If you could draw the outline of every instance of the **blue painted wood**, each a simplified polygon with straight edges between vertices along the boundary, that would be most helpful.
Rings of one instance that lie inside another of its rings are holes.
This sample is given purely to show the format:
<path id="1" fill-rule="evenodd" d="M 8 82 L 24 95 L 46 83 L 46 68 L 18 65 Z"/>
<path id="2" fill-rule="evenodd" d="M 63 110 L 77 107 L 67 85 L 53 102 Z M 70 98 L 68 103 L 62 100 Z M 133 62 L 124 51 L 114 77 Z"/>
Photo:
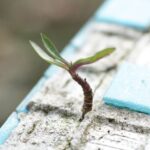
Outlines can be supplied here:
<path id="1" fill-rule="evenodd" d="M 9 136 L 14 128 L 17 127 L 17 126 L 19 122 L 19 121 L 17 117 L 17 113 L 15 112 L 13 112 L 8 118 L 5 123 L 4 123 L 0 129 L 0 145 L 2 145 L 6 140 Z"/>
<path id="2" fill-rule="evenodd" d="M 114 80 L 113 80 L 111 85 L 106 93 L 103 98 L 105 103 L 125 108 L 130 108 L 128 109 L 139 111 L 137 112 L 142 112 L 150 114 L 150 68 L 147 68 L 143 67 L 128 63 L 124 63 L 120 68 Z"/>
<path id="3" fill-rule="evenodd" d="M 37 83 L 34 87 L 29 93 L 23 100 L 20 104 L 16 109 L 17 112 L 28 112 L 27 107 L 27 105 L 35 93 L 37 93 L 42 87 L 46 80 L 45 76 L 44 78 L 43 76 Z"/>
<path id="4" fill-rule="evenodd" d="M 103 5 L 103 6 L 99 8 L 95 15 L 95 19 L 99 21 L 111 23 L 114 23 L 124 25 L 129 27 L 133 27 L 144 31 L 149 29 L 150 25 L 150 1 L 148 0 L 127 0 L 107 0 Z"/>

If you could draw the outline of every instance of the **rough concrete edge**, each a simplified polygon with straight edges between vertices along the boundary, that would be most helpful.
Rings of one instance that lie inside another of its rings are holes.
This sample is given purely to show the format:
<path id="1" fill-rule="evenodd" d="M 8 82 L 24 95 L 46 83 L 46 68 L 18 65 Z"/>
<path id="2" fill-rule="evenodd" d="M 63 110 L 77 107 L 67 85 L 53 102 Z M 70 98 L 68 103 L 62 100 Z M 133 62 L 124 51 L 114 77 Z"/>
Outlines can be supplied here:
<path id="1" fill-rule="evenodd" d="M 107 6 L 112 4 L 110 3 L 114 3 L 113 2 L 112 0 L 108 0 L 106 1 L 102 4 L 103 5 L 99 7 L 93 17 L 98 22 L 103 22 L 107 23 L 112 24 L 122 25 L 127 27 L 134 28 L 143 32 L 146 32 L 149 28 L 150 27 L 146 27 L 142 25 L 140 25 L 136 23 L 125 20 L 116 20 L 115 18 L 111 18 L 101 15 L 101 12 L 109 7 Z"/>
<path id="2" fill-rule="evenodd" d="M 18 117 L 18 113 L 22 112 L 26 112 L 28 111 L 26 107 L 30 100 L 33 95 L 41 89 L 46 80 L 44 77 L 42 77 L 33 88 L 29 93 L 23 100 L 16 109 L 16 112 L 13 112 L 7 119 L 1 127 L 0 130 L 0 145 L 2 145 L 7 139 L 11 133 L 13 129 L 15 129 L 19 123 Z"/>
<path id="3" fill-rule="evenodd" d="M 30 100 L 36 92 L 38 92 L 42 87 L 46 80 L 46 78 L 45 77 L 41 77 L 41 78 L 32 89 L 29 93 L 18 106 L 16 109 L 17 114 L 18 113 L 23 112 L 27 113 L 25 112 L 29 112 L 28 111 L 26 107 Z"/>

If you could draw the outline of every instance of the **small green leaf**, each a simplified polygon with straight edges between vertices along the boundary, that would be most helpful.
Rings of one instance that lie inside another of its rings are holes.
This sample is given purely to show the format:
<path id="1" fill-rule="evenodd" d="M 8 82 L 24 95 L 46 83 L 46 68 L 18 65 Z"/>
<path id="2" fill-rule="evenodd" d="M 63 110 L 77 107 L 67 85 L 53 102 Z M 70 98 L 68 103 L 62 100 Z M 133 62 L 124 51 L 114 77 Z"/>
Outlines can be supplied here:
<path id="1" fill-rule="evenodd" d="M 43 59 L 49 63 L 52 64 L 56 65 L 65 69 L 68 69 L 68 67 L 64 64 L 59 61 L 58 61 L 55 59 L 54 59 L 48 55 L 48 54 L 44 52 L 44 50 L 40 48 L 37 44 L 32 41 L 30 41 L 30 43 L 33 48 L 38 55 Z"/>
<path id="2" fill-rule="evenodd" d="M 98 52 L 94 55 L 93 56 L 81 59 L 80 59 L 73 63 L 73 67 L 77 68 L 83 65 L 89 64 L 93 63 L 106 56 L 112 53 L 113 51 L 114 53 L 115 48 L 107 48 Z"/>
<path id="3" fill-rule="evenodd" d="M 54 59 L 58 59 L 58 60 L 63 62 L 66 63 L 67 63 L 66 60 L 63 59 L 60 55 L 55 46 L 49 39 L 45 34 L 41 33 L 41 35 L 42 41 L 46 49 Z"/>

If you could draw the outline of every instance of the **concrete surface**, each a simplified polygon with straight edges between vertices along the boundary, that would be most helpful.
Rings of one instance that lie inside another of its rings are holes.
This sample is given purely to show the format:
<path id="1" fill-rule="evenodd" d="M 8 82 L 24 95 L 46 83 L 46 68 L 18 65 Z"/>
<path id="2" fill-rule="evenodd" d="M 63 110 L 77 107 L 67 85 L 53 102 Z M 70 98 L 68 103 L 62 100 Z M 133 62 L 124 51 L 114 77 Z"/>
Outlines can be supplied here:
<path id="1" fill-rule="evenodd" d="M 72 150 L 89 150 L 87 149 L 96 150 L 149 150 L 150 146 L 150 116 L 145 114 L 131 111 L 124 109 L 115 108 L 104 104 L 103 103 L 102 99 L 105 92 L 108 88 L 120 64 L 125 60 L 139 64 L 143 61 L 140 58 L 145 49 L 141 49 L 142 45 L 148 46 L 150 36 L 149 34 L 145 35 L 141 33 L 123 28 L 120 30 L 125 31 L 130 31 L 130 33 L 123 36 L 123 34 L 112 33 L 114 26 L 109 25 L 110 31 L 103 33 L 102 24 L 94 23 L 82 47 L 77 48 L 77 53 L 72 57 L 75 59 L 84 55 L 89 55 L 106 46 L 113 46 L 117 47 L 116 52 L 110 56 L 92 65 L 85 67 L 78 72 L 82 77 L 86 77 L 94 92 L 94 106 L 92 111 L 88 113 L 83 121 L 79 123 L 79 119 L 81 114 L 81 107 L 83 102 L 82 97 L 83 99 L 82 91 L 78 85 L 73 81 L 71 79 L 68 73 L 62 70 L 60 71 L 54 76 L 48 79 L 41 90 L 33 97 L 28 105 L 29 111 L 28 113 L 19 113 L 18 115 L 20 122 L 17 128 L 12 133 L 6 142 L 0 149 L 13 149 L 17 150 L 21 148 L 24 149 L 37 149 Z M 143 60 L 147 66 L 149 61 Z M 131 33 L 137 32 L 134 37 Z"/>

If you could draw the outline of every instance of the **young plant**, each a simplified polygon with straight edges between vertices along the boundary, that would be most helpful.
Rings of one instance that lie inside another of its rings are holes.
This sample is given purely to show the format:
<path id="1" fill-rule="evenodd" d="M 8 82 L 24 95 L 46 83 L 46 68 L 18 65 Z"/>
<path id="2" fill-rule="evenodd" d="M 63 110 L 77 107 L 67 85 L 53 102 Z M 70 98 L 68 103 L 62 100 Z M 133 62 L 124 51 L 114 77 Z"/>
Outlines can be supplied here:
<path id="1" fill-rule="evenodd" d="M 77 83 L 82 87 L 84 95 L 84 102 L 82 108 L 82 116 L 80 120 L 83 120 L 86 113 L 92 110 L 93 97 L 93 93 L 91 88 L 89 84 L 86 79 L 81 78 L 77 73 L 77 71 L 80 67 L 84 65 L 91 64 L 108 55 L 112 53 L 115 49 L 116 48 L 107 48 L 102 50 L 98 52 L 92 56 L 85 58 L 79 59 L 74 62 L 69 62 L 62 57 L 57 50 L 55 46 L 49 39 L 46 35 L 42 34 L 41 35 L 42 41 L 48 53 L 48 54 L 35 43 L 31 41 L 30 42 L 30 43 L 37 54 L 46 61 L 51 64 L 53 64 L 66 70 Z"/>

